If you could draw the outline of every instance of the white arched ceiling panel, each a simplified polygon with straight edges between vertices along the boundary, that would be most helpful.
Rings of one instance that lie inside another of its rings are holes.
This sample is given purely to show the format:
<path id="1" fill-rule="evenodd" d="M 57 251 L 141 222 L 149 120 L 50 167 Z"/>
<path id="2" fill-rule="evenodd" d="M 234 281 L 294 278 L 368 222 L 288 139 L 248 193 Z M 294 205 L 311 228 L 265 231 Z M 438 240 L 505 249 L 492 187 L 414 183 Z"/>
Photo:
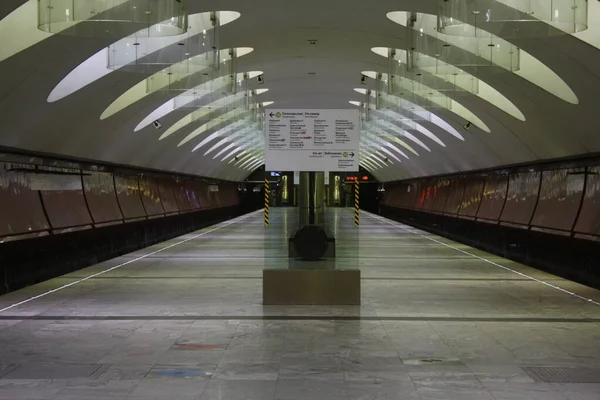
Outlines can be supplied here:
<path id="1" fill-rule="evenodd" d="M 140 82 L 128 90 L 120 96 L 101 114 L 100 119 L 102 120 L 108 118 L 122 110 L 128 107 L 152 93 L 164 89 L 169 84 L 177 83 L 177 80 L 168 82 L 160 77 L 170 74 L 169 73 L 170 68 L 177 68 L 178 64 L 181 69 L 185 68 L 185 60 L 181 63 L 176 64 L 172 67 L 166 68 L 150 77 Z M 242 57 L 252 52 L 253 48 L 237 48 L 237 58 Z M 153 87 L 152 91 L 148 91 L 149 81 L 156 77 L 161 83 L 162 87 Z M 177 79 L 182 79 L 187 78 L 202 72 L 203 71 L 193 71 L 192 73 L 177 75 Z M 204 71 L 212 70 L 212 67 L 207 66 Z M 229 53 L 229 49 L 226 49 L 221 52 Z"/>
<path id="2" fill-rule="evenodd" d="M 238 121 L 240 125 L 244 123 L 244 119 L 250 117 L 250 111 L 235 109 L 227 112 L 218 118 L 212 119 L 195 130 L 191 133 L 178 144 L 179 147 L 190 141 L 200 135 L 219 125 L 223 124 L 232 123 Z M 218 132 L 212 134 L 195 147 L 192 151 L 196 151 L 206 144 L 218 137 Z"/>
<path id="3" fill-rule="evenodd" d="M 595 47 L 600 49 L 600 2 L 591 0 L 587 2 L 588 4 L 588 29 L 577 33 L 573 34 L 573 36 Z"/>
<path id="4" fill-rule="evenodd" d="M 380 119 L 376 119 L 372 121 L 383 129 L 390 130 L 397 134 L 410 140 L 431 153 L 431 149 L 424 143 L 406 130 L 399 127 L 386 120 Z"/>
<path id="5" fill-rule="evenodd" d="M 452 112 L 465 120 L 470 122 L 485 132 L 490 133 L 491 131 L 489 127 L 477 116 L 473 112 L 462 105 L 455 100 L 438 91 L 423 84 L 419 85 L 433 96 L 428 100 L 434 102 L 438 106 Z M 373 71 L 363 71 L 362 73 L 367 76 L 377 76 L 377 72 Z M 382 73 L 383 80 L 387 79 L 387 73 Z M 404 88 L 407 91 L 411 91 L 410 87 Z M 404 80 L 411 81 L 409 78 L 403 78 Z"/>
<path id="6" fill-rule="evenodd" d="M 107 67 L 109 56 L 109 47 L 106 47 L 92 56 L 82 63 L 67 75 L 54 89 L 50 94 L 48 98 L 48 102 L 54 102 L 64 98 L 94 82 L 106 75 L 115 71 Z M 197 14 L 189 15 L 188 23 L 189 27 L 188 32 L 182 35 L 169 36 L 158 38 L 153 38 L 151 42 L 154 47 L 153 51 L 158 51 L 162 49 L 212 29 L 212 25 L 210 22 L 210 13 Z M 228 11 L 221 11 L 219 14 L 220 25 L 222 26 L 234 21 L 240 17 L 240 13 Z M 120 39 L 121 42 L 126 42 L 129 38 Z"/>
<path id="7" fill-rule="evenodd" d="M 212 112 L 214 113 L 220 110 L 226 110 L 230 104 L 238 104 L 244 97 L 244 93 L 239 93 L 219 98 L 192 111 L 172 125 L 160 136 L 159 140 L 163 140 L 188 125 L 195 121 L 208 118 Z"/>
<path id="8" fill-rule="evenodd" d="M 371 112 L 377 115 L 381 115 L 383 119 L 385 119 L 396 124 L 400 124 L 399 128 L 402 128 L 406 130 L 410 129 L 411 127 L 406 125 L 405 120 L 401 115 L 397 113 L 392 110 L 386 109 L 379 111 L 375 109 L 371 111 Z M 446 147 L 443 141 L 423 126 L 415 121 L 412 121 L 415 130 L 422 134 L 436 143 L 442 147 Z"/>
<path id="9" fill-rule="evenodd" d="M 477 82 L 477 89 L 475 95 L 497 107 L 518 120 L 525 121 L 526 119 L 524 115 L 508 98 L 479 78 L 478 78 L 459 68 L 455 67 L 465 75 L 470 77 Z M 388 48 L 382 47 L 376 47 L 371 50 L 377 54 L 386 58 L 389 59 Z M 406 60 L 407 58 L 407 51 L 403 49 L 395 49 L 397 56 Z M 450 65 L 440 60 L 436 60 L 436 68 L 444 69 Z M 459 80 L 456 84 L 460 86 L 464 84 Z M 425 71 L 434 74 L 436 71 Z M 468 89 L 466 86 L 462 89 Z M 440 78 L 445 80 L 445 77 Z"/>
<path id="10" fill-rule="evenodd" d="M 551 69 L 536 58 L 519 48 L 520 56 L 520 64 L 519 69 L 512 72 L 518 75 L 566 102 L 573 104 L 578 104 L 579 100 L 576 94 L 562 78 Z M 388 12 L 387 16 L 390 20 L 405 27 L 407 23 L 407 11 Z M 437 34 L 441 39 L 456 46 L 460 46 L 460 42 L 458 37 L 449 35 Z M 591 35 L 586 35 L 587 30 L 577 34 L 591 39 Z M 593 41 L 600 41 L 596 39 Z"/>
<path id="11" fill-rule="evenodd" d="M 256 128 L 252 125 L 250 126 L 242 127 L 242 129 L 237 129 L 237 127 L 231 127 L 226 131 L 225 131 L 220 135 L 223 139 L 214 145 L 204 153 L 204 156 L 207 156 L 221 147 L 229 144 L 233 144 L 244 135 L 246 139 L 252 137 L 252 130 Z M 218 157 L 219 153 L 217 153 L 213 158 Z"/>
<path id="12" fill-rule="evenodd" d="M 16 9 L 11 14 L 0 20 L 0 38 L 3 38 L 0 48 L 0 62 L 52 36 L 51 34 L 37 29 L 38 22 L 37 18 L 38 12 L 38 0 L 29 0 Z"/>
<path id="13" fill-rule="evenodd" d="M 170 99 L 151 113 L 138 124 L 134 130 L 134 131 L 138 131 L 150 125 L 152 122 L 161 118 L 175 110 L 185 107 L 185 104 L 180 104 L 173 99 Z M 230 84 L 230 80 L 225 77 L 221 77 L 199 86 L 206 86 L 208 84 L 215 93 Z M 198 88 L 191 89 L 178 96 L 184 97 L 190 97 L 189 103 L 194 101 L 193 96 L 195 90 L 201 90 L 203 87 L 196 87 Z M 251 71 L 247 73 L 248 79 L 252 79 L 262 74 L 262 71 Z M 243 79 L 243 73 L 238 73 L 237 78 L 238 80 Z"/>
<path id="14" fill-rule="evenodd" d="M 444 120 L 433 113 L 423 108 L 416 104 L 403 99 L 403 103 L 406 103 L 410 108 L 410 110 L 395 110 L 396 113 L 402 112 L 402 115 L 409 118 L 415 118 L 409 114 L 413 114 L 421 119 L 431 122 L 443 130 L 460 140 L 464 142 L 464 138 L 460 133 Z M 363 94 L 367 94 L 367 89 L 355 88 L 354 90 L 359 93 Z M 353 101 L 349 103 L 358 106 L 362 106 L 363 102 Z M 375 92 L 373 90 L 370 97 L 375 98 Z M 384 99 L 388 96 L 384 93 L 383 97 Z M 374 104 L 369 107 L 374 110 Z M 383 112 L 387 112 L 389 110 L 380 110 Z"/>

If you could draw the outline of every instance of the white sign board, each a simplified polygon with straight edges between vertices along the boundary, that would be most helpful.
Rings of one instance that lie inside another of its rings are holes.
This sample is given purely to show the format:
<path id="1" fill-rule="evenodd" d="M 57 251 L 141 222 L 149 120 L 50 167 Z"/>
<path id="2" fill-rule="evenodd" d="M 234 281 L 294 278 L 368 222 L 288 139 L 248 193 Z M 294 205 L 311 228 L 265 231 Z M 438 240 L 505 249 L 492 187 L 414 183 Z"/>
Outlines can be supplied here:
<path id="1" fill-rule="evenodd" d="M 359 172 L 359 128 L 360 118 L 358 110 L 338 110 L 317 109 L 313 110 L 266 110 L 266 135 L 265 139 L 266 171 L 296 171 L 317 172 L 321 171 L 344 172 Z"/>

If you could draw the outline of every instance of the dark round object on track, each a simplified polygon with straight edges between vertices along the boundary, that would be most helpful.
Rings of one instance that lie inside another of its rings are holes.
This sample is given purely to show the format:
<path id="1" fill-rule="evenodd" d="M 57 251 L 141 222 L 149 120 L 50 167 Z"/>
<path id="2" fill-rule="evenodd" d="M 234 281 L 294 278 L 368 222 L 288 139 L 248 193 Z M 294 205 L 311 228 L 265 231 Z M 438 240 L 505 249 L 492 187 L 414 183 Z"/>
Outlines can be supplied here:
<path id="1" fill-rule="evenodd" d="M 321 227 L 313 225 L 308 225 L 301 228 L 295 235 L 294 244 L 297 255 L 305 261 L 316 261 L 322 258 L 326 253 L 328 245 L 328 239 L 326 233 Z"/>

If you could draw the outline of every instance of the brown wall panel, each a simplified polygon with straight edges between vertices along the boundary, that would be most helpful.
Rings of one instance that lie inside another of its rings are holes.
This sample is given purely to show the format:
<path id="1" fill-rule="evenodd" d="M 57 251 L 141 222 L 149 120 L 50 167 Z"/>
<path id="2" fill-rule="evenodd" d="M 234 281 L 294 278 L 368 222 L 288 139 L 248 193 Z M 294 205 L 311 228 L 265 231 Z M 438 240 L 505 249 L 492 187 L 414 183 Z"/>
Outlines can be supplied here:
<path id="1" fill-rule="evenodd" d="M 239 193 L 235 185 L 220 185 L 220 202 L 221 206 L 227 207 L 232 206 L 239 204 Z"/>
<path id="2" fill-rule="evenodd" d="M 201 205 L 199 197 L 197 191 L 198 193 L 198 186 L 199 182 L 194 180 L 191 180 L 186 182 L 186 193 L 188 197 L 188 200 L 192 209 L 195 210 L 201 209 Z"/>
<path id="3" fill-rule="evenodd" d="M 414 184 L 413 183 L 411 190 L 414 190 L 414 199 L 413 204 L 411 208 L 417 209 L 421 209 L 423 208 L 423 204 L 425 200 L 424 192 L 422 188 L 424 184 L 423 182 L 418 182 Z"/>
<path id="4" fill-rule="evenodd" d="M 433 193 L 434 200 L 431 209 L 431 211 L 439 213 L 443 213 L 445 209 L 448 199 L 450 192 L 450 188 L 451 180 L 445 179 L 437 182 L 434 188 Z"/>
<path id="5" fill-rule="evenodd" d="M 586 234 L 600 236 L 600 167 L 594 167 L 588 169 L 586 188 L 584 199 L 578 219 L 575 227 L 575 231 Z"/>
<path id="6" fill-rule="evenodd" d="M 386 191 L 384 192 L 383 201 L 383 205 L 393 207 L 399 207 L 400 195 L 399 196 L 400 190 L 400 184 L 393 185 L 393 184 L 386 187 Z"/>
<path id="7" fill-rule="evenodd" d="M 164 209 L 167 214 L 171 214 L 178 213 L 179 211 L 174 192 L 175 188 L 175 181 L 171 178 L 160 178 L 158 181 L 158 185 L 161 199 L 162 203 Z"/>
<path id="8" fill-rule="evenodd" d="M 218 201 L 218 192 L 214 192 L 209 190 L 208 193 L 208 198 L 209 208 L 214 208 L 218 207 L 219 202 Z"/>
<path id="9" fill-rule="evenodd" d="M 210 207 L 209 201 L 208 190 L 208 185 L 204 182 L 198 182 L 195 186 L 195 190 L 196 196 L 200 204 L 202 210 Z"/>
<path id="10" fill-rule="evenodd" d="M 24 172 L 9 171 L 15 169 L 34 169 L 33 167 L 17 164 L 10 164 L 0 163 L 0 235 L 1 237 L 44 231 L 50 228 L 45 216 L 43 210 L 38 191 L 32 188 L 31 183 L 32 174 Z"/>
<path id="11" fill-rule="evenodd" d="M 447 200 L 444 212 L 446 214 L 454 215 L 458 215 L 461 206 L 464 193 L 465 186 L 464 182 L 460 179 L 455 179 L 457 180 L 452 180 L 450 185 L 447 190 L 448 192 L 448 200 Z"/>
<path id="12" fill-rule="evenodd" d="M 174 195 L 179 211 L 184 212 L 189 212 L 191 209 L 190 203 L 188 199 L 186 182 L 181 180 L 174 180 Z"/>
<path id="13" fill-rule="evenodd" d="M 112 173 L 100 172 L 92 171 L 94 172 L 84 172 L 83 180 L 83 184 L 85 196 L 93 220 L 95 224 L 99 224 L 111 222 L 122 221 L 123 217 L 120 210 L 115 191 L 113 177 Z"/>
<path id="14" fill-rule="evenodd" d="M 500 221 L 523 225 L 529 225 L 531 219 L 535 208 L 539 193 L 541 172 L 527 172 L 525 173 L 510 174 L 509 179 L 509 185 L 506 203 Z"/>
<path id="15" fill-rule="evenodd" d="M 583 193 L 585 178 L 584 170 L 565 170 L 545 171 L 542 174 L 542 183 L 537 207 L 532 222 L 532 226 L 569 231 L 571 231 L 578 213 Z"/>
<path id="16" fill-rule="evenodd" d="M 88 210 L 84 196 L 81 178 L 81 171 L 57 168 L 40 168 L 42 174 L 36 176 L 37 181 L 35 185 L 39 185 L 43 203 L 53 229 L 65 230 L 64 229 L 80 227 L 91 227 L 92 219 Z"/>
<path id="17" fill-rule="evenodd" d="M 137 176 L 127 176 L 115 175 L 115 186 L 120 207 L 125 219 L 137 219 L 146 217 L 146 213 L 142 204 Z"/>
<path id="18" fill-rule="evenodd" d="M 502 212 L 505 200 L 508 182 L 508 176 L 498 175 L 494 175 L 486 178 L 480 207 L 476 218 L 488 220 L 498 221 Z"/>
<path id="19" fill-rule="evenodd" d="M 415 201 L 415 195 L 417 192 L 414 185 L 403 183 L 404 184 L 398 185 L 394 188 L 396 191 L 394 195 L 397 198 L 396 203 L 396 207 L 407 208 L 413 208 Z"/>
<path id="20" fill-rule="evenodd" d="M 465 178 L 464 183 L 464 194 L 460 208 L 459 215 L 467 217 L 475 217 L 479 208 L 483 194 L 484 184 L 484 177 L 471 177 L 469 178 Z"/>
<path id="21" fill-rule="evenodd" d="M 159 192 L 157 179 L 153 177 L 145 176 L 139 178 L 139 185 L 142 202 L 145 209 L 147 215 L 150 217 L 162 216 L 165 212 L 162 204 Z"/>

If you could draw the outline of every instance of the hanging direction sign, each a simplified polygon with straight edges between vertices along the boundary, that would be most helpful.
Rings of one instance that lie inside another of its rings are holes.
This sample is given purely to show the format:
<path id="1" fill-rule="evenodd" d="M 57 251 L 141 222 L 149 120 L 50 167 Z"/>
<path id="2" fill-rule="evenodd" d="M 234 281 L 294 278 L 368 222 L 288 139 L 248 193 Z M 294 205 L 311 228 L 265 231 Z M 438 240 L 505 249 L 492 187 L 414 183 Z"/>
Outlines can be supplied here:
<path id="1" fill-rule="evenodd" d="M 312 110 L 266 110 L 265 139 L 266 171 L 313 171 L 350 172 L 359 170 L 359 128 L 360 118 L 358 110 L 351 110 L 316 109 Z"/>

